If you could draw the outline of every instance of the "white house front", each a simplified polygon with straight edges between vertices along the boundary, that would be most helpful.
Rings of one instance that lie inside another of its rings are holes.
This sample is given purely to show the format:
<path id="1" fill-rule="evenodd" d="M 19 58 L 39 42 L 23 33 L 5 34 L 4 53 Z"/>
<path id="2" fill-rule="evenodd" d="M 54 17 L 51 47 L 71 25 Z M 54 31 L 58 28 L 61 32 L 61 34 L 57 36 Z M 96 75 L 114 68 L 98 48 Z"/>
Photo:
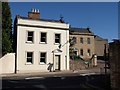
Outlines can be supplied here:
<path id="1" fill-rule="evenodd" d="M 69 70 L 69 42 L 68 44 L 69 38 L 69 24 L 63 23 L 65 22 L 61 19 L 62 20 L 53 20 L 41 19 L 40 17 L 40 13 L 35 10 L 35 11 L 33 10 L 32 12 L 28 12 L 28 17 L 23 17 L 19 15 L 16 16 L 14 24 L 14 30 L 15 40 L 14 38 L 15 49 L 14 49 L 16 53 L 15 69 L 16 73 L 27 72 L 40 72 L 49 71 L 48 68 L 50 64 L 53 65 L 52 68 L 53 71 L 58 70 Z M 59 47 L 59 46 L 61 46 L 60 50 Z"/>

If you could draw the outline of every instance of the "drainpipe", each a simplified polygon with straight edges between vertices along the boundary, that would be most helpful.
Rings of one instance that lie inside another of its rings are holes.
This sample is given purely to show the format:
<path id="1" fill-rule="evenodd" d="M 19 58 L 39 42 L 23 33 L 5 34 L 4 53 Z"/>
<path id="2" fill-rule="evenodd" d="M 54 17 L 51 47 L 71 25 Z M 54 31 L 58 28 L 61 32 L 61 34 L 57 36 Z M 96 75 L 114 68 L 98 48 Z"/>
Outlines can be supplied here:
<path id="1" fill-rule="evenodd" d="M 15 55 L 15 74 L 17 74 L 17 63 L 16 52 Z"/>
<path id="2" fill-rule="evenodd" d="M 53 52 L 53 72 L 54 70 L 54 50 Z"/>
<path id="3" fill-rule="evenodd" d="M 66 56 L 65 57 L 66 69 L 67 71 L 67 61 L 68 63 L 67 58 L 68 58 L 67 55 L 68 52 L 67 47 L 67 43 L 66 46 Z M 66 31 L 66 42 L 67 40 L 67 29 Z"/>

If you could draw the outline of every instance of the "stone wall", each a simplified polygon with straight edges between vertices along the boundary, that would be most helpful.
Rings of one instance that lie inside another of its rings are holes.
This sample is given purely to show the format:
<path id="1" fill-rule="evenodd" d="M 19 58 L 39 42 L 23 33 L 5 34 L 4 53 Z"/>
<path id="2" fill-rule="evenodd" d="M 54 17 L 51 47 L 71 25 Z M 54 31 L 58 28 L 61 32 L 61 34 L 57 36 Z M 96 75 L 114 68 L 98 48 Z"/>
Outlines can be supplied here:
<path id="1" fill-rule="evenodd" d="M 70 60 L 70 70 L 80 70 L 85 69 L 85 65 L 83 61 L 81 60 L 74 60 L 76 61 Z"/>
<path id="2" fill-rule="evenodd" d="M 120 89 L 119 84 L 120 86 L 120 41 L 115 41 L 111 43 L 110 44 L 109 48 L 110 47 L 109 49 L 110 61 L 111 75 L 110 74 L 111 78 L 111 85 L 112 89 L 117 89 L 115 88 Z"/>
<path id="3" fill-rule="evenodd" d="M 105 65 L 105 61 L 99 60 L 97 60 L 97 66 L 94 67 L 91 62 L 88 68 L 88 65 L 85 65 L 85 62 L 82 60 L 74 60 L 76 61 L 70 60 L 70 70 L 93 70 L 93 69 L 97 71 L 97 72 L 104 73 L 105 73 L 105 67 L 104 69 Z M 109 74 L 109 69 L 107 71 Z"/>

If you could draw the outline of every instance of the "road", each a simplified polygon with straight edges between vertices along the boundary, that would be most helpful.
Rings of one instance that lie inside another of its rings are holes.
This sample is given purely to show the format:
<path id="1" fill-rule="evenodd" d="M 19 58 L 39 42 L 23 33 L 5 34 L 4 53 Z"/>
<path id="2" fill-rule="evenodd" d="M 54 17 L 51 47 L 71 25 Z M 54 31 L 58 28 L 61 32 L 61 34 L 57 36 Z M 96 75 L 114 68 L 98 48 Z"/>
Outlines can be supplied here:
<path id="1" fill-rule="evenodd" d="M 44 76 L 30 76 L 26 77 L 14 78 L 3 78 L 2 81 L 2 88 L 3 90 L 6 89 L 14 89 L 12 88 L 17 89 L 15 88 L 20 89 L 25 88 L 29 89 L 27 88 L 34 89 L 32 88 L 43 90 L 51 90 L 61 88 L 69 88 L 74 90 L 77 89 L 83 89 L 87 90 L 91 89 L 98 90 L 110 90 L 110 88 L 109 75 L 100 74 L 98 75 L 99 74 L 92 75 L 88 75 L 82 74 L 84 75 L 75 74 L 73 75 L 60 75 Z"/>

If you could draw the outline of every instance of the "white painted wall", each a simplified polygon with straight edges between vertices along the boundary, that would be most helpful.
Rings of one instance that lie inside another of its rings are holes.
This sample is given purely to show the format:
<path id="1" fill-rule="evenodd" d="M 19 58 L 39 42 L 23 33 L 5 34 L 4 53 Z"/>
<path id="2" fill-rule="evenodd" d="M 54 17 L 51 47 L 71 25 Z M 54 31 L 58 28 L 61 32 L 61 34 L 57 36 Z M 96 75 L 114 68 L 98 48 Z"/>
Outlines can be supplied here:
<path id="1" fill-rule="evenodd" d="M 15 53 L 8 53 L 1 58 L 0 59 L 0 67 L 1 65 L 0 70 L 0 74 L 10 73 L 14 73 L 15 71 Z"/>
<path id="2" fill-rule="evenodd" d="M 55 45 L 54 42 L 54 34 L 56 33 L 60 33 L 61 35 L 61 43 L 62 45 L 68 41 L 69 39 L 69 30 L 52 29 L 48 28 L 42 28 L 32 27 L 18 26 L 17 29 L 17 54 L 16 52 L 17 56 L 17 71 L 18 73 L 23 72 L 43 72 L 48 71 L 47 69 L 48 65 L 46 65 L 50 62 L 53 63 L 53 55 L 52 51 L 58 48 L 58 45 Z M 29 20 L 18 19 L 18 24 L 36 25 L 45 26 L 53 27 L 64 28 L 68 29 L 69 28 L 69 24 L 57 23 L 48 22 Z M 68 71 L 69 69 L 69 44 L 66 44 L 65 46 L 60 49 L 64 52 L 60 53 L 61 57 L 61 62 L 60 64 L 61 70 L 66 70 L 66 66 Z M 26 64 L 26 54 L 24 53 L 28 51 L 33 51 L 34 53 L 34 57 L 33 55 L 34 61 L 33 59 L 33 64 L 29 65 Z M 35 43 L 31 44 L 26 43 L 27 33 L 27 31 L 34 31 L 34 42 Z M 39 61 L 40 56 L 40 52 L 47 52 L 47 59 L 46 64 L 40 64 Z M 47 44 L 41 44 L 40 41 L 40 32 L 47 32 Z M 66 65 L 65 56 L 67 56 L 67 67 Z"/>

